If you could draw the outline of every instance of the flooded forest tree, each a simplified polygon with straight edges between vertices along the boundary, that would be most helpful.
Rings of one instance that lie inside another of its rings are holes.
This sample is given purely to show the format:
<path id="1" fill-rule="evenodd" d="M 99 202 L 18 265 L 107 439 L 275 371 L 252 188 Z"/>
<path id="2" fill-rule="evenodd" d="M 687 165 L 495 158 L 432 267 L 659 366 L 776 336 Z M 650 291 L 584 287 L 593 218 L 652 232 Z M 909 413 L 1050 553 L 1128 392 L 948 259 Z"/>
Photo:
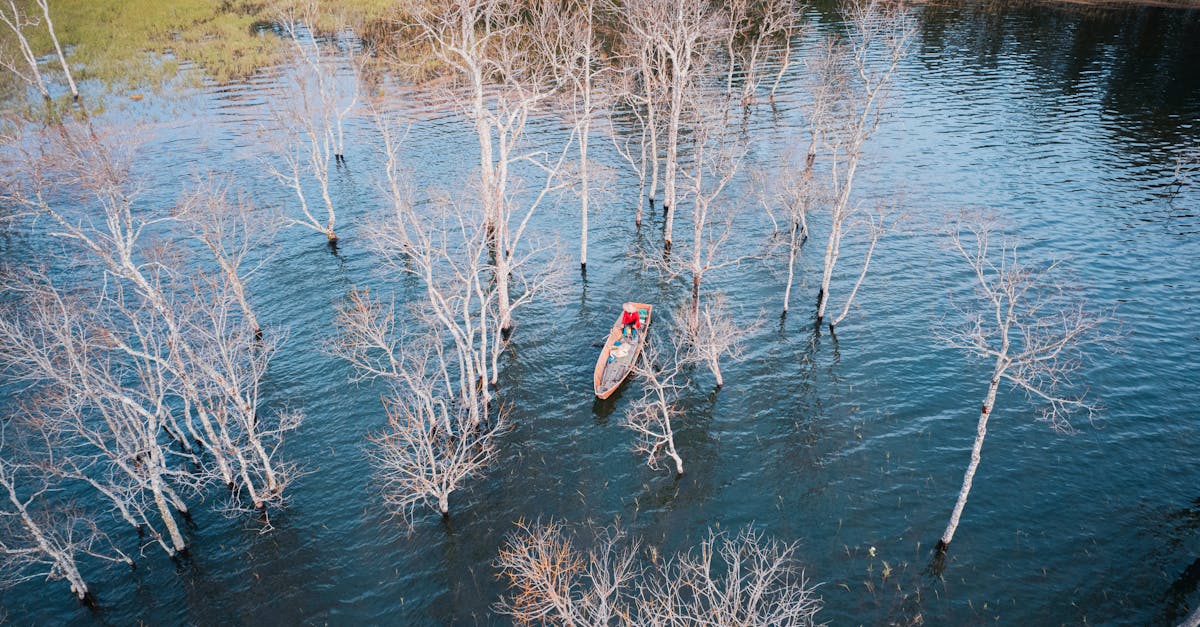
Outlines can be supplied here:
<path id="1" fill-rule="evenodd" d="M 598 75 L 603 69 L 600 65 L 600 43 L 596 38 L 597 5 L 608 8 L 595 0 L 579 0 L 575 2 L 561 3 L 552 2 L 535 4 L 532 31 L 534 42 L 544 63 L 548 64 L 550 76 L 566 93 L 562 96 L 573 130 L 578 157 L 578 194 L 580 201 L 580 269 L 586 273 L 587 262 L 589 213 L 592 181 L 588 153 L 593 120 L 603 104 L 598 88 Z"/>
<path id="2" fill-rule="evenodd" d="M 639 229 L 642 225 L 644 209 L 648 199 L 652 202 L 658 174 L 657 147 L 653 123 L 654 101 L 643 93 L 643 86 L 639 85 L 637 67 L 625 59 L 608 74 L 605 86 L 612 104 L 607 110 L 607 130 L 614 149 L 638 178 L 638 194 L 634 222 Z M 627 126 L 632 126 L 635 132 L 629 132 Z M 624 123 L 618 122 L 623 118 L 629 122 Z"/>
<path id="3" fill-rule="evenodd" d="M 829 227 L 817 304 L 817 324 L 826 318 L 832 276 L 840 256 L 843 238 L 854 225 L 861 206 L 853 199 L 854 180 L 861 160 L 863 145 L 878 129 L 890 90 L 892 74 L 906 54 L 913 32 L 913 26 L 900 8 L 887 6 L 877 0 L 855 0 L 849 3 L 848 18 L 853 30 L 846 39 L 833 42 L 824 49 L 829 56 L 819 77 L 830 82 L 817 90 L 833 94 L 828 114 L 812 118 L 812 122 L 825 125 L 811 134 L 823 144 L 823 153 L 829 161 L 828 172 L 832 201 L 829 210 Z M 882 230 L 881 221 L 869 220 L 863 223 L 867 228 L 872 252 Z M 868 252 L 857 282 L 843 308 L 847 312 L 869 266 L 870 256 Z M 841 321 L 844 314 L 831 321 L 831 328 Z"/>
<path id="4" fill-rule="evenodd" d="M 55 472 L 93 487 L 139 533 L 147 532 L 171 555 L 188 546 L 175 517 L 189 512 L 184 496 L 216 483 L 228 488 L 227 511 L 259 509 L 281 504 L 295 467 L 278 456 L 279 443 L 302 419 L 300 412 L 263 407 L 260 385 L 278 340 L 265 341 L 250 311 L 245 288 L 245 238 L 248 207 L 208 198 L 209 215 L 197 216 L 156 207 L 139 197 L 140 182 L 130 167 L 132 146 L 91 126 L 65 125 L 33 132 L 39 142 L 10 144 L 14 161 L 6 163 L 5 199 L 63 249 L 45 260 L 55 268 L 55 279 L 39 270 L 13 273 L 4 288 L 19 303 L 0 323 L 0 355 L 8 372 L 40 395 L 27 412 L 57 454 Z M 215 229 L 213 219 L 230 226 Z"/>
<path id="5" fill-rule="evenodd" d="M 411 524 L 416 505 L 427 504 L 446 517 L 449 513 L 449 496 L 488 465 L 496 453 L 495 438 L 507 429 L 506 412 L 493 403 L 490 386 L 495 382 L 502 342 L 498 307 L 500 285 L 491 280 L 489 260 L 491 240 L 483 207 L 472 199 L 437 198 L 433 205 L 418 211 L 412 205 L 404 171 L 399 170 L 399 140 L 392 121 L 381 115 L 377 121 L 385 146 L 385 187 L 392 210 L 387 219 L 372 225 L 369 237 L 388 275 L 414 277 L 420 286 L 420 295 L 409 304 L 407 316 L 363 290 L 353 291 L 338 314 L 339 338 L 333 350 L 356 366 L 360 379 L 381 380 L 390 388 L 384 403 L 388 419 L 387 429 L 372 436 L 372 455 L 388 502 Z M 542 285 L 527 284 L 525 296 L 530 298 Z M 518 270 L 526 258 L 514 258 Z"/>
<path id="6" fill-rule="evenodd" d="M 737 204 L 724 197 L 731 182 L 738 172 L 747 149 L 747 143 L 731 137 L 721 122 L 719 98 L 712 94 L 698 95 L 690 106 L 692 112 L 688 119 L 692 142 L 691 164 L 680 170 L 688 183 L 689 195 L 692 201 L 690 250 L 679 269 L 690 274 L 691 296 L 689 304 L 680 310 L 680 330 L 687 348 L 686 360 L 708 367 L 715 377 L 718 389 L 724 384 L 719 362 L 723 356 L 737 357 L 738 344 L 746 330 L 736 323 L 736 313 L 729 310 L 726 300 L 718 293 L 702 300 L 703 279 L 706 273 L 739 264 L 747 255 L 730 255 L 725 246 L 739 213 Z M 667 257 L 666 262 L 669 268 L 672 258 Z"/>
<path id="7" fill-rule="evenodd" d="M 734 535 L 710 532 L 698 547 L 643 568 L 635 559 L 641 545 L 616 528 L 601 529 L 586 548 L 560 522 L 519 523 L 501 548 L 497 564 L 511 591 L 495 608 L 518 624 L 575 625 L 752 625 L 813 626 L 823 603 L 797 563 L 796 546 L 778 542 L 748 528 Z"/>
<path id="8" fill-rule="evenodd" d="M 332 249 L 337 250 L 336 209 L 330 189 L 331 171 L 344 162 L 344 120 L 357 106 L 359 95 L 358 73 L 353 70 L 350 78 L 339 77 L 336 63 L 327 47 L 337 48 L 338 42 L 326 45 L 319 41 L 313 29 L 319 13 L 312 3 L 277 12 L 277 19 L 293 53 L 296 67 L 291 73 L 288 87 L 274 103 L 274 117 L 285 138 L 276 151 L 280 164 L 268 164 L 269 172 L 295 194 L 302 218 L 286 217 L 287 223 L 303 226 L 324 234 Z M 324 211 L 324 217 L 319 219 L 310 204 L 307 187 L 315 182 Z M 358 61 L 351 52 L 346 55 L 347 66 L 356 71 Z M 353 44 L 346 43 L 347 51 Z"/>
<path id="9" fill-rule="evenodd" d="M 526 128 L 530 117 L 552 97 L 554 88 L 550 69 L 528 51 L 529 25 L 523 22 L 523 5 L 512 0 L 445 0 L 417 10 L 413 18 L 419 44 L 426 45 L 463 85 L 465 89 L 451 94 L 472 125 L 479 147 L 479 178 L 477 192 L 483 207 L 483 217 L 491 249 L 492 279 L 497 287 L 497 308 L 500 334 L 506 339 L 514 328 L 514 311 L 530 299 L 520 283 L 538 280 L 520 277 L 520 259 L 530 253 L 524 242 L 532 218 L 548 195 L 564 186 L 557 178 L 570 148 L 569 142 L 556 152 L 527 147 Z M 529 190 L 522 189 L 517 171 L 520 166 L 534 172 L 544 183 Z"/>
<path id="10" fill-rule="evenodd" d="M 73 100 L 77 102 L 79 99 L 79 91 L 57 35 L 51 16 L 49 4 L 49 0 L 36 0 L 36 3 L 41 10 L 47 31 L 53 45 L 56 56 L 59 62 Z"/>
<path id="11" fill-rule="evenodd" d="M 673 228 L 678 197 L 679 144 L 685 116 L 702 85 L 703 78 L 716 66 L 716 54 L 728 23 L 727 17 L 718 9 L 705 3 L 685 0 L 636 0 L 627 4 L 623 12 L 623 25 L 628 31 L 626 47 L 637 54 L 647 102 L 663 97 L 665 122 L 658 122 L 655 112 L 650 112 L 651 135 L 656 138 L 661 124 L 666 144 L 664 164 L 664 209 L 666 216 L 664 231 L 664 248 L 669 251 L 673 241 Z M 655 185 L 652 181 L 650 196 L 652 206 Z M 652 152 L 657 160 L 657 146 L 652 146 Z"/>
<path id="12" fill-rule="evenodd" d="M 815 176 L 815 164 L 826 130 L 831 128 L 838 80 L 838 56 L 833 50 L 837 45 L 835 38 L 826 38 L 821 49 L 813 58 L 805 60 L 808 101 L 802 108 L 808 137 L 807 149 L 802 153 L 794 153 L 770 176 L 762 177 L 758 185 L 760 200 L 776 224 L 770 207 L 780 205 L 788 229 L 782 243 L 787 252 L 786 277 L 782 309 L 784 316 L 789 310 L 797 263 L 802 247 L 810 235 L 808 220 L 811 215 L 831 200 L 831 193 L 824 181 Z"/>
<path id="13" fill-rule="evenodd" d="M 991 373 L 980 411 L 969 463 L 950 519 L 937 545 L 940 552 L 946 550 L 955 535 L 978 467 L 989 421 L 993 417 L 1000 385 L 1005 382 L 1041 408 L 1041 420 L 1057 431 L 1071 430 L 1069 415 L 1080 411 L 1090 416 L 1095 409 L 1083 392 L 1075 391 L 1074 375 L 1082 366 L 1087 350 L 1110 340 L 1101 331 L 1109 316 L 1092 312 L 1074 287 L 1057 279 L 1058 264 L 1035 265 L 1024 262 L 1015 243 L 1003 240 L 995 220 L 967 213 L 957 219 L 950 237 L 955 251 L 966 261 L 975 277 L 976 300 L 970 307 L 960 309 L 961 324 L 942 328 L 938 333 L 946 344 L 992 363 Z"/>
<path id="14" fill-rule="evenodd" d="M 647 466 L 658 470 L 661 459 L 665 456 L 673 462 L 676 476 L 684 474 L 683 461 L 676 448 L 673 421 L 682 415 L 677 403 L 683 390 L 688 386 L 683 370 L 686 366 L 683 348 L 678 337 L 672 345 L 672 353 L 668 354 L 657 349 L 654 344 L 647 345 L 634 366 L 634 372 L 643 385 L 642 397 L 631 406 L 624 417 L 623 425 L 638 434 L 639 439 L 634 449 L 646 457 Z"/>
<path id="15" fill-rule="evenodd" d="M 39 67 L 38 56 L 34 51 L 25 33 L 25 29 L 38 26 L 40 22 L 23 12 L 15 0 L 8 0 L 7 7 L 0 3 L 0 20 L 10 31 L 17 44 L 17 53 L 21 59 L 7 57 L 5 52 L 0 52 L 0 65 L 31 87 L 34 87 L 44 100 L 51 101 L 51 95 Z"/>
<path id="16" fill-rule="evenodd" d="M 80 571 L 77 559 L 88 556 L 102 560 L 133 565 L 133 560 L 113 545 L 97 524 L 94 513 L 52 499 L 50 494 L 63 489 L 52 472 L 47 472 L 45 451 L 29 442 L 14 442 L 8 433 L 15 418 L 11 416 L 0 422 L 0 590 L 31 579 L 66 580 L 72 593 L 81 601 L 90 601 L 93 597 Z"/>
<path id="17" fill-rule="evenodd" d="M 753 105 L 767 65 L 774 58 L 778 66 L 776 85 L 790 66 L 791 41 L 799 29 L 799 14 L 795 0 L 733 0 L 724 4 L 728 25 L 724 34 L 724 51 L 727 65 L 724 90 L 731 103 L 736 100 L 745 110 Z M 775 90 L 774 86 L 770 92 L 773 101 Z"/>

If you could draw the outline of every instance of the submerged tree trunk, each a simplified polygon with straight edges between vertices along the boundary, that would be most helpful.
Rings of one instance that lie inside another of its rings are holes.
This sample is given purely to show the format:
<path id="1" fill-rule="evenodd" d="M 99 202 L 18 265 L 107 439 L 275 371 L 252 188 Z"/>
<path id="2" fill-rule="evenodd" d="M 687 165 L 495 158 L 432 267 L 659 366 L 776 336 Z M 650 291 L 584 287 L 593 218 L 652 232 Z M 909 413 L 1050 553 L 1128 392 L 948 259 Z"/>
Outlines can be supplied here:
<path id="1" fill-rule="evenodd" d="M 944 552 L 948 547 L 954 536 L 967 500 L 973 481 L 974 476 L 981 459 L 981 452 L 986 434 L 988 421 L 992 412 L 1000 380 L 1000 364 L 998 363 L 996 371 L 991 379 L 988 392 L 982 407 L 975 438 L 972 449 L 970 462 L 964 476 L 962 486 L 948 524 L 937 545 L 938 550 Z"/>
<path id="2" fill-rule="evenodd" d="M 664 248 L 669 251 L 672 247 L 673 233 L 673 223 L 677 200 L 676 180 L 678 171 L 678 138 L 683 104 L 681 90 L 677 88 L 672 95 L 672 103 L 668 127 L 667 150 L 665 169 L 665 184 L 664 203 L 665 217 Z"/>
<path id="3" fill-rule="evenodd" d="M 799 226 L 793 221 L 789 235 L 789 254 L 787 278 L 783 303 L 783 313 L 787 314 L 790 304 L 790 295 L 794 280 L 794 268 L 799 247 L 797 241 L 797 233 Z"/>
<path id="4" fill-rule="evenodd" d="M 54 563 L 53 572 L 68 580 L 72 592 L 81 600 L 87 599 L 89 593 L 88 588 L 79 571 L 70 547 L 58 547 L 28 512 L 27 503 L 17 496 L 15 484 L 8 476 L 3 476 L 0 482 L 5 487 L 9 499 L 19 516 L 23 525 L 42 553 Z"/>
<path id="5" fill-rule="evenodd" d="M 581 241 L 580 262 L 581 270 L 586 270 L 587 260 L 588 236 L 589 190 L 587 151 L 588 146 L 587 135 L 590 129 L 590 123 L 586 118 L 583 123 L 579 141 L 579 150 L 581 162 Z M 590 107 L 590 93 L 585 98 L 585 115 Z"/>
<path id="6" fill-rule="evenodd" d="M 163 491 L 163 485 L 160 477 L 156 476 L 151 479 L 151 486 L 155 503 L 167 529 L 173 548 L 177 554 L 186 550 L 186 543 L 183 538 L 178 526 L 170 509 Z"/>
<path id="7" fill-rule="evenodd" d="M 649 148 L 651 172 L 651 177 L 648 195 L 650 205 L 653 209 L 659 182 L 659 156 L 657 140 L 658 136 L 658 129 L 657 110 L 655 102 L 655 96 L 652 83 L 649 77 L 651 76 L 647 54 L 645 52 L 642 56 L 642 72 L 645 83 L 646 97 L 647 119 L 649 130 Z"/>
<path id="8" fill-rule="evenodd" d="M 824 319 L 828 301 L 832 272 L 840 252 L 841 225 L 836 216 L 835 221 L 831 228 L 824 259 L 822 278 L 818 299 L 817 323 L 819 324 Z"/>

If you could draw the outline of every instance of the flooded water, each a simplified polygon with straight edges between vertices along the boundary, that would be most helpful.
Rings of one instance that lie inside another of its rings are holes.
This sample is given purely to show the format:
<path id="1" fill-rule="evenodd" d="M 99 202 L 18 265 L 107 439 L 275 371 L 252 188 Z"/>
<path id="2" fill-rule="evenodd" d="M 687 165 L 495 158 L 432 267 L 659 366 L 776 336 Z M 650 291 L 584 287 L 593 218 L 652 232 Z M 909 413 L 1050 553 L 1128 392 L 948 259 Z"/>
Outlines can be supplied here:
<path id="1" fill-rule="evenodd" d="M 639 299 L 670 311 L 689 289 L 642 268 L 637 253 L 661 245 L 661 216 L 654 212 L 639 232 L 632 219 L 637 187 L 606 140 L 593 141 L 595 156 L 617 173 L 593 218 L 587 280 L 573 278 L 561 296 L 522 308 L 500 384 L 515 425 L 490 472 L 453 496 L 449 523 L 425 513 L 411 531 L 385 510 L 366 457 L 364 436 L 385 423 L 378 387 L 351 384 L 351 367 L 328 353 L 335 307 L 353 286 L 394 289 L 360 235 L 364 225 L 382 215 L 373 129 L 364 116 L 349 126 L 348 166 L 335 177 L 341 252 L 331 256 L 320 234 L 289 229 L 251 287 L 260 316 L 289 335 L 267 381 L 270 404 L 300 407 L 309 417 L 285 448 L 306 470 L 269 534 L 196 503 L 191 558 L 176 564 L 150 548 L 134 574 L 116 567 L 89 572 L 101 605 L 94 612 L 75 604 L 61 583 L 30 582 L 0 593 L 8 619 L 18 624 L 505 624 L 490 608 L 504 590 L 493 565 L 498 546 L 517 520 L 556 517 L 574 525 L 620 523 L 664 554 L 695 545 L 709 530 L 753 525 L 782 540 L 798 542 L 808 577 L 823 582 L 821 619 L 837 625 L 922 621 L 928 624 L 1171 623 L 1200 602 L 1200 398 L 1195 371 L 1200 359 L 1200 171 L 1191 185 L 1175 185 L 1176 154 L 1200 145 L 1200 13 L 1156 8 L 1097 9 L 980 6 L 919 9 L 917 42 L 898 71 L 889 115 L 867 149 L 858 187 L 863 201 L 894 196 L 910 217 L 906 228 L 881 242 L 866 284 L 836 337 L 812 331 L 825 223 L 814 217 L 815 239 L 805 248 L 789 317 L 779 319 L 784 257 L 775 255 L 722 270 L 705 279 L 710 290 L 726 292 L 746 320 L 761 319 L 740 360 L 725 365 L 725 387 L 716 393 L 708 373 L 695 373 L 676 441 L 688 471 L 682 478 L 647 468 L 620 421 L 638 386 L 598 403 L 589 384 L 600 338 L 625 300 Z M 1121 350 L 1096 356 L 1080 376 L 1104 405 L 1100 415 L 1071 436 L 1050 432 L 1021 394 L 1002 391 L 966 512 L 940 578 L 928 568 L 965 470 L 990 367 L 939 344 L 929 332 L 971 280 L 936 228 L 943 215 L 964 207 L 989 207 L 1025 238 L 1028 258 L 1062 259 L 1096 307 L 1118 307 Z M 171 203 L 187 176 L 209 170 L 232 175 L 259 207 L 287 207 L 291 199 L 260 165 L 271 98 L 282 69 L 243 84 L 213 87 L 158 109 L 152 96 L 109 117 L 126 122 L 152 113 L 138 167 L 148 179 L 146 203 Z M 434 187 L 460 187 L 478 159 L 470 130 L 455 110 L 401 90 L 387 104 L 413 121 L 403 152 L 419 195 Z M 775 109 L 763 105 L 745 122 L 754 141 L 744 172 L 768 171 L 806 143 L 797 62 Z M 566 197 L 534 218 L 540 238 L 559 242 L 568 260 L 577 255 L 577 204 Z M 768 218 L 749 210 L 729 244 L 732 250 L 759 252 L 771 232 Z M 836 302 L 848 291 L 862 248 L 849 245 L 833 288 Z M 821 32 L 838 27 L 834 12 L 813 10 L 799 57 Z M 550 145 L 567 137 L 562 124 L 547 120 L 530 129 L 531 141 Z M 729 202 L 756 206 L 745 176 L 731 190 Z"/>

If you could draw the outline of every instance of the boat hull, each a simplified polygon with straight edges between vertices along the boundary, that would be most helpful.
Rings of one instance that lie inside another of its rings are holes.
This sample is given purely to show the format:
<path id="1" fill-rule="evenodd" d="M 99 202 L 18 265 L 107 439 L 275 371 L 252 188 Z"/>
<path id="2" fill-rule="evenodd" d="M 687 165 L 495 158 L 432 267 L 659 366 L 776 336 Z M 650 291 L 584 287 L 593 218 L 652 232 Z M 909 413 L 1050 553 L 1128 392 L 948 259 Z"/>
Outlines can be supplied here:
<path id="1" fill-rule="evenodd" d="M 613 394 L 628 377 L 633 368 L 646 340 L 648 328 L 651 322 L 653 306 L 645 303 L 625 303 L 632 305 L 638 310 L 641 317 L 641 325 L 635 341 L 625 341 L 622 337 L 621 315 L 619 315 L 608 335 L 604 347 L 599 356 L 594 372 L 594 394 L 601 399 L 606 399 Z"/>

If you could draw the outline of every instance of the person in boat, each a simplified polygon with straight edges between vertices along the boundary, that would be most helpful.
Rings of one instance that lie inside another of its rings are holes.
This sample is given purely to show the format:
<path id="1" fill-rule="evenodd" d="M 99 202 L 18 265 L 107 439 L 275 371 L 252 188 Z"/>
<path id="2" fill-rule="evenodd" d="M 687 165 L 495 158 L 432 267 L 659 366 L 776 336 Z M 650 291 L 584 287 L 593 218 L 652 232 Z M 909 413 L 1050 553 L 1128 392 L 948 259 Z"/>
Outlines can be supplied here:
<path id="1" fill-rule="evenodd" d="M 633 304 L 626 303 L 623 309 L 623 313 L 621 321 L 622 325 L 622 338 L 631 337 L 635 340 L 637 339 L 637 332 L 641 324 L 640 315 Z"/>

